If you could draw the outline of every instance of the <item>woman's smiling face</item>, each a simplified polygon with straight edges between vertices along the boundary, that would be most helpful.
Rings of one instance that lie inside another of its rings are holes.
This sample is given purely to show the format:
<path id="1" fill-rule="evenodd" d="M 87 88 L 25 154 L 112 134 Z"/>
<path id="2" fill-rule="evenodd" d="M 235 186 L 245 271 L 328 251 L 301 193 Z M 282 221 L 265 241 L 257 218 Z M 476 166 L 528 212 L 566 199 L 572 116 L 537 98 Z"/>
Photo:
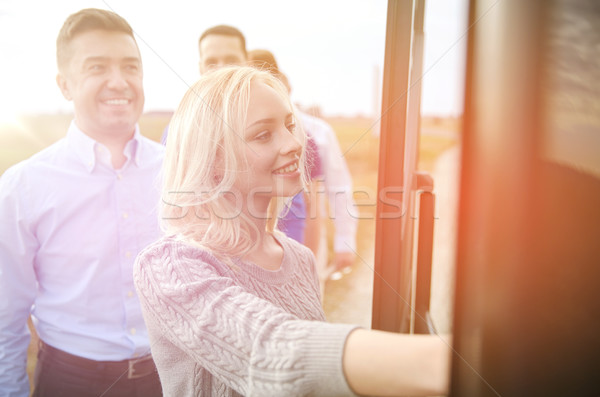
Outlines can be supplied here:
<path id="1" fill-rule="evenodd" d="M 264 83 L 254 81 L 251 86 L 249 103 L 247 113 L 247 121 L 244 132 L 244 143 L 243 147 L 249 168 L 239 173 L 236 187 L 250 199 L 259 200 L 263 197 L 267 202 L 274 196 L 292 196 L 298 193 L 302 188 L 299 165 L 299 158 L 302 151 L 302 145 L 295 131 L 295 123 L 292 112 L 289 106 L 274 89 Z"/>

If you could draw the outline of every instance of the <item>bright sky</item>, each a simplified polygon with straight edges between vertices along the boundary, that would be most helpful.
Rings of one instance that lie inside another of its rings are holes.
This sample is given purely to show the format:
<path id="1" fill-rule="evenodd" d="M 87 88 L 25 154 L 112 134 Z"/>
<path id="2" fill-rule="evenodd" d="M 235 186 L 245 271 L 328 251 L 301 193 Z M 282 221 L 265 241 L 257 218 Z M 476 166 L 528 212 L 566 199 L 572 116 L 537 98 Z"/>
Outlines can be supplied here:
<path id="1" fill-rule="evenodd" d="M 174 110 L 187 88 L 198 78 L 197 38 L 204 29 L 222 23 L 238 27 L 246 36 L 248 49 L 263 48 L 271 50 L 275 55 L 282 71 L 287 74 L 292 85 L 294 101 L 304 106 L 319 104 L 326 115 L 374 115 L 380 94 L 375 88 L 381 84 L 384 51 L 387 0 L 311 0 L 295 1 L 273 0 L 165 0 L 68 0 L 58 1 L 36 0 L 0 0 L 0 120 L 16 114 L 39 112 L 47 113 L 70 112 L 73 107 L 61 95 L 55 83 L 55 42 L 58 31 L 68 15 L 83 8 L 92 7 L 110 9 L 123 16 L 136 32 L 144 66 L 145 111 Z M 427 0 L 426 39 L 422 113 L 438 115 L 460 114 L 462 107 L 462 72 L 465 41 L 466 0 Z"/>

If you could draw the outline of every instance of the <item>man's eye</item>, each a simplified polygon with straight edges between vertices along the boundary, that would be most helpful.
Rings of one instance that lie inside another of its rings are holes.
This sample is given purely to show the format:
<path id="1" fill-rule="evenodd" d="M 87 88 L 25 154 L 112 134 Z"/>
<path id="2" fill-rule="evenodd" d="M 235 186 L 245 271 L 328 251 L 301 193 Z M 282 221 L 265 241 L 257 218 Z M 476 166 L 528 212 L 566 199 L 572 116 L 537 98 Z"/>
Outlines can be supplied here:
<path id="1" fill-rule="evenodd" d="M 89 69 L 92 71 L 96 72 L 101 71 L 104 69 L 103 65 L 99 64 L 92 64 Z"/>
<path id="2" fill-rule="evenodd" d="M 235 57 L 227 57 L 225 61 L 226 64 L 229 65 L 238 65 L 242 63 L 242 62 L 239 58 Z"/>

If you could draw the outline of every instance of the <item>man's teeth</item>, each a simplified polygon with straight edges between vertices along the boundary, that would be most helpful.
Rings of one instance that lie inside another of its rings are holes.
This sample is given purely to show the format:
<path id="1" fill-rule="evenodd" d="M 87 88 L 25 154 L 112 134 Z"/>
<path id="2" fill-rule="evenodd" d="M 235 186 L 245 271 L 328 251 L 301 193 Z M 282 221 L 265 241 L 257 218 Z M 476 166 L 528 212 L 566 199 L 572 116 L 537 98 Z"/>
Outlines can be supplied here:
<path id="1" fill-rule="evenodd" d="M 124 105 L 128 103 L 128 100 L 126 99 L 109 99 L 111 100 L 106 100 L 105 103 L 111 105 Z"/>
<path id="2" fill-rule="evenodd" d="M 276 170 L 275 173 L 279 174 L 286 173 L 290 173 L 296 171 L 298 168 L 298 163 L 294 163 L 292 164 L 287 166 Z"/>

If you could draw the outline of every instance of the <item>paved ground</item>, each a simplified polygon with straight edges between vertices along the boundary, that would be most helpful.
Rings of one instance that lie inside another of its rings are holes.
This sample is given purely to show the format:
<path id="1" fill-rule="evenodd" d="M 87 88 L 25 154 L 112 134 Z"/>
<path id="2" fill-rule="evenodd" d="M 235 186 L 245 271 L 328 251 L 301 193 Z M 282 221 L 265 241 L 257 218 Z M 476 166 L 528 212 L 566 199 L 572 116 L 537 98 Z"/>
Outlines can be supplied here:
<path id="1" fill-rule="evenodd" d="M 373 278 L 374 274 L 373 268 L 374 252 L 374 221 L 365 221 L 359 224 L 359 228 L 363 228 L 363 233 L 358 234 L 368 236 L 371 240 L 366 244 L 359 244 L 358 249 L 359 257 L 357 257 L 350 273 L 345 275 L 339 280 L 330 280 L 326 283 L 323 304 L 328 321 L 354 324 L 358 324 L 365 328 L 371 328 Z"/>

